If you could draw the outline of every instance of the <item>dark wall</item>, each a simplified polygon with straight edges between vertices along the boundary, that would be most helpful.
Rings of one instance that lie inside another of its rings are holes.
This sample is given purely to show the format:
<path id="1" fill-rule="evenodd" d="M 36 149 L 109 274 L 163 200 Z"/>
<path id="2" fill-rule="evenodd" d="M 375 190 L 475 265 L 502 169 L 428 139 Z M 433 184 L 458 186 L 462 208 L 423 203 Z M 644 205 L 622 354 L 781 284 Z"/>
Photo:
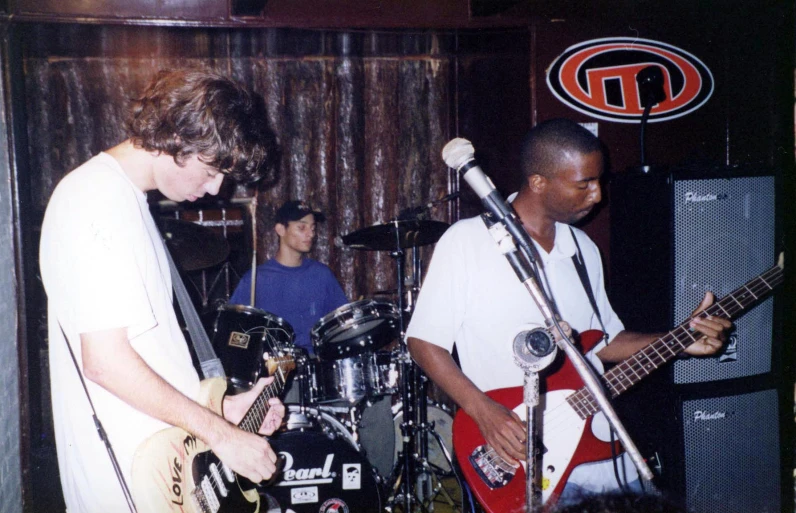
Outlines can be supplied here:
<path id="1" fill-rule="evenodd" d="M 570 108 L 555 97 L 545 82 L 550 64 L 568 47 L 592 39 L 618 37 L 649 39 L 675 46 L 696 56 L 711 70 L 715 86 L 712 96 L 702 107 L 677 119 L 648 124 L 646 132 L 646 161 L 654 167 L 678 166 L 700 171 L 738 167 L 765 167 L 775 169 L 781 179 L 790 176 L 793 166 L 793 6 L 780 2 L 747 3 L 739 2 L 675 2 L 670 5 L 647 5 L 648 9 L 637 8 L 633 13 L 620 9 L 598 20 L 574 16 L 536 22 L 533 32 L 532 69 L 534 85 L 532 95 L 534 122 L 556 117 L 569 117 L 578 121 L 597 123 L 600 139 L 605 143 L 609 159 L 609 175 L 637 169 L 641 162 L 640 127 L 639 123 L 621 123 L 598 119 Z M 585 227 L 609 259 L 608 248 L 610 221 L 606 205 L 614 198 L 608 198 Z"/>

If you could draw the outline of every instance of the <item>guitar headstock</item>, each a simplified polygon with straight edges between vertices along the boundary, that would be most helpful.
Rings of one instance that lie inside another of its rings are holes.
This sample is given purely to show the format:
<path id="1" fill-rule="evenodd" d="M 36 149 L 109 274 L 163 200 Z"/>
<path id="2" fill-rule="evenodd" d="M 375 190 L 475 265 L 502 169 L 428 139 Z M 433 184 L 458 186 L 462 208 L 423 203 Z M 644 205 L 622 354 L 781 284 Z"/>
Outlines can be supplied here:
<path id="1" fill-rule="evenodd" d="M 271 356 L 267 354 L 264 356 L 265 364 L 269 376 L 275 375 L 277 371 L 281 370 L 283 374 L 287 375 L 291 371 L 295 370 L 296 364 L 293 355 L 289 354 L 284 354 L 276 356 Z"/>

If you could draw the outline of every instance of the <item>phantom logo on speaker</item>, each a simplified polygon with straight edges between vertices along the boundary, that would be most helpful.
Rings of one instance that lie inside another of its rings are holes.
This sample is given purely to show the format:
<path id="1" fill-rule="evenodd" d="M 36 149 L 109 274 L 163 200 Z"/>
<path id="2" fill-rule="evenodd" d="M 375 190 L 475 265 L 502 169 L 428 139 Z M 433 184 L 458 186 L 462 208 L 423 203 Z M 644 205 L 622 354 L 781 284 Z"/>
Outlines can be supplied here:
<path id="1" fill-rule="evenodd" d="M 710 201 L 725 200 L 730 198 L 730 195 L 727 193 L 722 193 L 714 194 L 710 193 L 702 194 L 694 192 L 685 192 L 685 203 L 709 202 Z"/>

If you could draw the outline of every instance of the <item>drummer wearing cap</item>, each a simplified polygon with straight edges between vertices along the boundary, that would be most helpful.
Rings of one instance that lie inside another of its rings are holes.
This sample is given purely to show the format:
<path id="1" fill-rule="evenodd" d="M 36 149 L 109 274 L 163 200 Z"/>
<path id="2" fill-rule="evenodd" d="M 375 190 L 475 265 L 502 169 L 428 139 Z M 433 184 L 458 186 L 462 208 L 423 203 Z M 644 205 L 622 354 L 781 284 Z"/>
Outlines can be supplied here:
<path id="1" fill-rule="evenodd" d="M 257 267 L 255 285 L 255 307 L 284 318 L 294 328 L 296 345 L 305 349 L 312 355 L 313 349 L 310 338 L 310 332 L 314 324 L 324 315 L 348 302 L 340 284 L 328 266 L 308 257 L 316 236 L 316 223 L 325 221 L 325 214 L 312 208 L 305 202 L 292 200 L 285 203 L 276 211 L 274 229 L 279 238 L 279 247 L 275 256 Z M 250 270 L 242 278 L 230 299 L 231 304 L 250 304 L 252 279 Z M 292 396 L 289 392 L 287 401 Z"/>

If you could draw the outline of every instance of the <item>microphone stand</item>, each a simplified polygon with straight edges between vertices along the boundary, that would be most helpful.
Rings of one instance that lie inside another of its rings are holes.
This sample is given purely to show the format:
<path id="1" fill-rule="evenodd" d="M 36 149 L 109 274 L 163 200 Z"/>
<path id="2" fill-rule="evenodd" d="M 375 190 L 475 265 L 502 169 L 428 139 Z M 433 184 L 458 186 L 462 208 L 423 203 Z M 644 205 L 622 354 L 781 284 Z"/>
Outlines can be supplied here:
<path id="1" fill-rule="evenodd" d="M 567 334 L 554 314 L 551 303 L 541 287 L 533 269 L 532 261 L 527 259 L 529 252 L 517 250 L 513 236 L 506 227 L 507 221 L 516 223 L 516 218 L 507 215 L 502 221 L 494 221 L 488 213 L 482 216 L 493 238 L 532 297 L 545 318 L 545 324 L 557 346 L 564 351 L 609 422 L 645 481 L 651 481 L 653 477 L 652 473 L 615 412 L 604 391 L 600 380 Z M 515 362 L 526 371 L 524 395 L 528 413 L 526 443 L 526 512 L 538 511 L 539 503 L 536 482 L 536 453 L 533 449 L 533 437 L 535 433 L 535 418 L 532 413 L 532 407 L 538 405 L 538 372 L 551 362 L 542 365 L 532 358 L 528 358 L 528 353 L 544 361 L 549 356 L 542 351 L 533 351 L 529 342 L 524 346 L 518 343 L 515 336 L 514 344 Z"/>
<path id="2" fill-rule="evenodd" d="M 555 359 L 556 351 L 553 335 L 547 330 L 538 328 L 525 331 L 521 328 L 511 338 L 515 362 L 524 372 L 523 401 L 525 405 L 526 421 L 526 445 L 525 449 L 526 467 L 526 498 L 525 511 L 529 513 L 539 510 L 542 504 L 539 482 L 538 455 L 535 445 L 537 439 L 538 427 L 536 409 L 539 404 L 539 372 L 548 366 Z M 508 260 L 520 281 L 524 283 L 541 308 L 550 308 L 546 300 L 538 301 L 536 294 L 540 289 L 536 287 L 529 287 L 530 283 L 535 280 L 533 271 L 528 260 L 519 258 L 513 237 L 507 230 L 504 222 L 496 221 L 491 213 L 484 213 L 481 217 L 502 253 Z"/>

